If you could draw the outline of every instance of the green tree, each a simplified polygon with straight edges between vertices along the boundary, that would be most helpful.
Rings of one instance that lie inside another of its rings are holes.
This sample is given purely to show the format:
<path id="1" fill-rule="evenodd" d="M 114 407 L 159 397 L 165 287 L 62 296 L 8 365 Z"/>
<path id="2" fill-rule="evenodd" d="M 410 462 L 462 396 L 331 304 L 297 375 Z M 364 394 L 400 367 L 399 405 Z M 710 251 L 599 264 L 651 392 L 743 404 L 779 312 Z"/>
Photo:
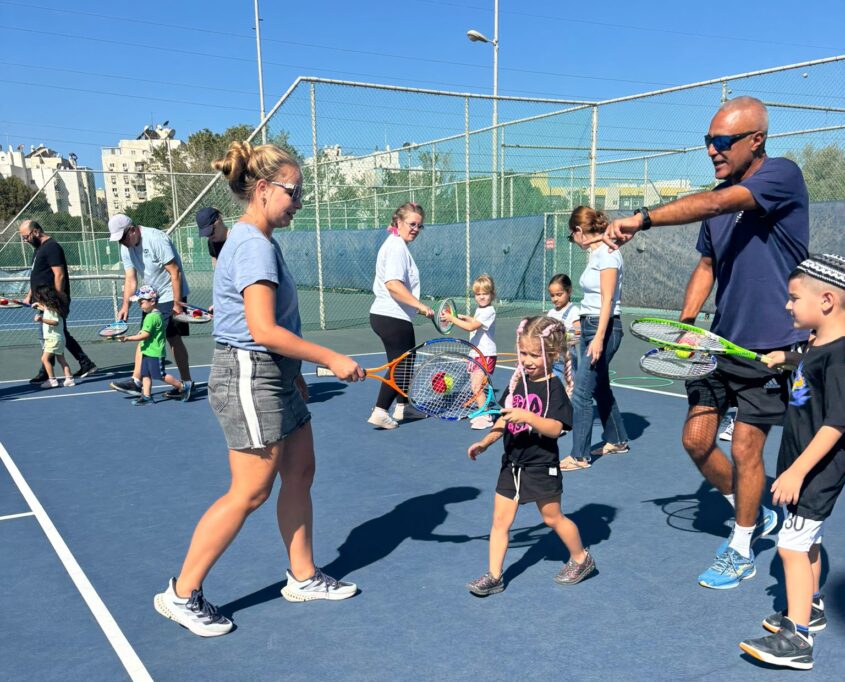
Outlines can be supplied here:
<path id="1" fill-rule="evenodd" d="M 136 207 L 126 210 L 126 214 L 131 218 L 136 225 L 141 225 L 149 227 L 163 228 L 169 225 L 172 219 L 170 212 L 170 205 L 164 197 L 156 197 L 147 201 L 140 203 Z"/>
<path id="2" fill-rule="evenodd" d="M 33 191 L 29 189 L 23 181 L 13 176 L 8 178 L 0 178 L 0 222 L 6 223 L 13 218 L 27 203 L 34 193 Z"/>
<path id="3" fill-rule="evenodd" d="M 808 144 L 800 152 L 789 152 L 785 156 L 796 162 L 802 169 L 811 201 L 824 201 L 839 200 L 845 198 L 845 151 L 835 143 L 818 149 Z"/>

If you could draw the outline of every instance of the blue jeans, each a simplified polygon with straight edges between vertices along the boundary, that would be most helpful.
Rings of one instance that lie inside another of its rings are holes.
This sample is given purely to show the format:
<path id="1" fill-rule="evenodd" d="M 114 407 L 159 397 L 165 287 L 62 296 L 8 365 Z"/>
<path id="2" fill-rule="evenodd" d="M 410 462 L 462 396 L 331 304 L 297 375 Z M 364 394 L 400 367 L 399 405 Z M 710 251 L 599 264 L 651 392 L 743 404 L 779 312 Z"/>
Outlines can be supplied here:
<path id="1" fill-rule="evenodd" d="M 569 348 L 570 359 L 571 363 L 571 370 L 573 374 L 573 379 L 576 374 L 580 359 L 579 357 L 581 353 L 580 344 Z M 564 372 L 564 364 L 562 359 L 561 359 L 554 362 L 552 368 L 553 374 L 557 377 L 566 388 L 566 384 Z"/>
<path id="2" fill-rule="evenodd" d="M 628 438 L 619 409 L 610 386 L 609 365 L 620 345 L 623 335 L 621 319 L 612 318 L 605 335 L 602 355 L 597 363 L 591 364 L 586 352 L 589 345 L 595 337 L 599 320 L 598 316 L 581 316 L 581 344 L 579 350 L 580 360 L 575 377 L 575 387 L 572 397 L 573 411 L 572 458 L 589 460 L 592 437 L 593 417 L 593 399 L 595 399 L 603 429 L 603 441 L 610 443 L 618 443 L 627 442 Z"/>

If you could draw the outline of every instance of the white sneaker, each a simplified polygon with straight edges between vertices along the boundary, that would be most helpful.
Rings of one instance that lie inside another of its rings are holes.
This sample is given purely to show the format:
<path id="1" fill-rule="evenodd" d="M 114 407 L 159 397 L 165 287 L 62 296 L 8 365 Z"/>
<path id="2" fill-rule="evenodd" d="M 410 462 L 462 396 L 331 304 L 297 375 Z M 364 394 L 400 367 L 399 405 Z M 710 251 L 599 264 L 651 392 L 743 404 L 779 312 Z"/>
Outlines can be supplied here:
<path id="1" fill-rule="evenodd" d="M 41 388 L 55 388 L 59 386 L 58 380 L 55 378 L 49 378 L 41 384 Z"/>
<path id="2" fill-rule="evenodd" d="M 66 376 L 64 379 L 64 386 L 67 387 L 72 387 L 76 385 L 74 378 L 71 376 Z"/>
<path id="3" fill-rule="evenodd" d="M 398 427 L 398 422 L 392 418 L 390 416 L 383 408 L 374 407 L 371 415 L 367 421 L 378 428 L 385 429 L 394 429 Z"/>
<path id="4" fill-rule="evenodd" d="M 725 441 L 732 441 L 732 437 L 734 429 L 735 422 L 735 418 L 731 417 L 726 426 L 719 434 L 719 439 Z"/>
<path id="5" fill-rule="evenodd" d="M 487 429 L 492 427 L 494 423 L 490 415 L 482 415 L 472 419 L 470 423 L 471 423 L 471 429 L 478 430 L 482 430 Z"/>
<path id="6" fill-rule="evenodd" d="M 392 417 L 396 422 L 428 418 L 427 414 L 419 410 L 409 403 L 397 403 L 394 409 Z"/>
<path id="7" fill-rule="evenodd" d="M 303 581 L 297 581 L 290 572 L 286 570 L 287 584 L 281 591 L 282 596 L 287 600 L 293 602 L 301 602 L 321 599 L 332 600 L 342 600 L 354 596 L 357 592 L 357 586 L 353 583 L 339 581 L 322 573 L 321 568 L 316 568 L 314 576 Z"/>
<path id="8" fill-rule="evenodd" d="M 175 588 L 175 578 L 171 578 L 165 592 L 157 594 L 154 599 L 154 606 L 157 612 L 181 625 L 196 635 L 204 637 L 213 637 L 226 634 L 231 631 L 233 625 L 232 621 L 218 613 L 217 608 L 204 599 L 202 589 L 193 591 L 190 598 L 181 598 L 176 595 Z"/>

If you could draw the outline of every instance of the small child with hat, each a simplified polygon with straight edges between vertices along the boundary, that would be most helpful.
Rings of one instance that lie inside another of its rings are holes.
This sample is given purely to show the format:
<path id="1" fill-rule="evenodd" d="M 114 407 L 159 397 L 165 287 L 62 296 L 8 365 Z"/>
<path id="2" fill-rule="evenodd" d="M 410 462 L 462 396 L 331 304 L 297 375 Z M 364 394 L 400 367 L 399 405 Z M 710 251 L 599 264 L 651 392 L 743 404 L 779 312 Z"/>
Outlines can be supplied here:
<path id="1" fill-rule="evenodd" d="M 165 371 L 164 365 L 166 341 L 164 319 L 156 306 L 158 299 L 158 293 L 152 286 L 144 285 L 129 300 L 138 302 L 144 314 L 141 331 L 136 334 L 119 337 L 121 342 L 141 341 L 141 359 L 142 395 L 132 402 L 136 406 L 144 406 L 154 403 L 151 393 L 152 379 L 162 380 L 179 391 L 184 402 L 191 394 L 184 390 L 183 383 Z"/>

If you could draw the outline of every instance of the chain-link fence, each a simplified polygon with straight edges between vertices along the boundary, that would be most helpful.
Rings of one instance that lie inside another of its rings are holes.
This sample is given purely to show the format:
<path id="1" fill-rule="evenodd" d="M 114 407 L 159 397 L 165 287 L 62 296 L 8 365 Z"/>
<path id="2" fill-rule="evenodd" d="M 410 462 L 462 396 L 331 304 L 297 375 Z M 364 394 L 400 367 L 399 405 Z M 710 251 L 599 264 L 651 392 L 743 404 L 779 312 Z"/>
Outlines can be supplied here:
<path id="1" fill-rule="evenodd" d="M 498 282 L 501 315 L 547 308 L 546 283 L 553 273 L 564 270 L 577 282 L 586 259 L 565 240 L 568 211 L 583 203 L 615 214 L 629 214 L 635 207 L 656 205 L 714 186 L 713 169 L 701 140 L 717 107 L 729 98 L 748 94 L 766 102 L 770 113 L 769 155 L 793 157 L 803 168 L 811 196 L 812 247 L 843 252 L 841 228 L 845 202 L 845 55 L 600 102 L 499 98 L 494 128 L 492 97 L 308 78 L 297 79 L 253 134 L 252 142 L 271 141 L 285 146 L 300 158 L 304 178 L 303 206 L 290 229 L 277 234 L 299 285 L 304 328 L 334 328 L 366 324 L 376 252 L 395 207 L 410 200 L 425 207 L 427 230 L 410 248 L 421 269 L 423 293 L 430 297 L 452 296 L 469 304 L 470 283 L 484 271 Z M 626 263 L 623 303 L 630 307 L 672 310 L 680 308 L 685 283 L 697 259 L 694 245 L 697 226 L 645 234 L 624 252 Z M 158 181 L 176 218 L 168 229 L 182 256 L 196 305 L 211 302 L 211 261 L 194 223 L 197 209 L 215 205 L 230 225 L 243 211 L 220 176 L 159 173 Z M 88 216 L 89 229 L 75 246 L 56 233 L 80 273 L 118 270 L 117 252 L 101 238 L 105 223 Z M 0 267 L 25 267 L 30 254 L 17 242 L 16 227 L 20 219 L 49 217 L 24 212 L 6 226 L 0 241 Z"/>

